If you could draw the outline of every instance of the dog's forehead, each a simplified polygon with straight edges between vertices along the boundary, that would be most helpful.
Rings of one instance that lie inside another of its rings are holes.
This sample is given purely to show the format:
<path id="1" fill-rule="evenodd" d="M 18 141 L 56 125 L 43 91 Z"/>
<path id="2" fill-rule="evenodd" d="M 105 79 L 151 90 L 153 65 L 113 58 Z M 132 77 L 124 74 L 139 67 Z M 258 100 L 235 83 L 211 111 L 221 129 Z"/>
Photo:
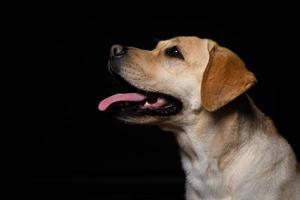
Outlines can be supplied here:
<path id="1" fill-rule="evenodd" d="M 202 47 L 204 42 L 205 42 L 205 39 L 203 39 L 193 36 L 178 36 L 180 37 L 175 37 L 167 40 L 163 40 L 159 42 L 158 43 L 155 49 L 163 49 L 172 46 L 177 45 L 188 48 L 200 48 Z"/>

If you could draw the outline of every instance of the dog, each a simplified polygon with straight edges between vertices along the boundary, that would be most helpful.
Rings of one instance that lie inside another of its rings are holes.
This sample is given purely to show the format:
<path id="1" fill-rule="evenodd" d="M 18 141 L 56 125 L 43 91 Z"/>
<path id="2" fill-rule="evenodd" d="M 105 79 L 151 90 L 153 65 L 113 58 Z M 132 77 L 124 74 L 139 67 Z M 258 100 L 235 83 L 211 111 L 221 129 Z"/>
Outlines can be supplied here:
<path id="1" fill-rule="evenodd" d="M 130 123 L 158 125 L 162 130 L 173 132 L 180 147 L 182 165 L 186 175 L 186 200 L 300 200 L 300 182 L 299 169 L 294 152 L 288 143 L 277 131 L 271 119 L 261 112 L 246 93 L 256 82 L 255 75 L 247 69 L 241 58 L 227 48 L 220 46 L 212 40 L 189 36 L 184 36 L 162 41 L 151 51 L 117 45 L 112 45 L 109 62 L 109 71 L 123 82 L 132 92 L 116 94 L 101 101 L 98 107 L 101 111 L 109 110 L 116 113 L 119 119 Z"/>

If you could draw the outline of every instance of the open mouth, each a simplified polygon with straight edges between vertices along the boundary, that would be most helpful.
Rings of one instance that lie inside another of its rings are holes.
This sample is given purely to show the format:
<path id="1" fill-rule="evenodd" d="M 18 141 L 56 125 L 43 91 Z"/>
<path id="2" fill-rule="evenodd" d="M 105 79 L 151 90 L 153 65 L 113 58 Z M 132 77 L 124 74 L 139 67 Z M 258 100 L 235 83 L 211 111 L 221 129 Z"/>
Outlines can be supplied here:
<path id="1" fill-rule="evenodd" d="M 130 91 L 129 93 L 119 93 L 106 98 L 99 103 L 98 109 L 101 111 L 106 111 L 108 110 L 113 112 L 117 112 L 118 114 L 129 115 L 150 115 L 167 116 L 174 115 L 180 112 L 182 108 L 182 102 L 176 98 L 169 95 L 156 92 L 151 92 L 138 89 L 131 85 L 121 77 L 117 76 L 117 78 L 121 79 L 122 85 L 125 85 L 126 89 Z"/>

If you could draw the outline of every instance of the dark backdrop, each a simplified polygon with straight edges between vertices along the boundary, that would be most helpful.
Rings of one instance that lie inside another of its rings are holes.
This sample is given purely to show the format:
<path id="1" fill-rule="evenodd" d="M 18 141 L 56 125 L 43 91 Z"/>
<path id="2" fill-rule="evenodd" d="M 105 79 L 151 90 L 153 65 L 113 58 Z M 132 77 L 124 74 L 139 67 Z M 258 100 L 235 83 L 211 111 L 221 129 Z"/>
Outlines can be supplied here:
<path id="1" fill-rule="evenodd" d="M 213 39 L 232 50 L 242 57 L 249 69 L 255 73 L 259 83 L 249 92 L 259 108 L 272 117 L 281 133 L 290 143 L 300 158 L 300 150 L 298 137 L 299 89 L 298 69 L 299 65 L 299 32 L 297 28 L 299 24 L 299 15 L 292 6 L 275 8 L 244 5 L 238 7 L 207 7 L 196 5 L 187 5 L 175 9 L 165 6 L 145 4 L 140 7 L 105 5 L 100 6 L 66 5 L 39 5 L 33 4 L 22 7 L 16 11 L 15 20 L 12 24 L 12 35 L 16 52 L 14 59 L 18 63 L 14 68 L 16 87 L 13 92 L 17 97 L 17 110 L 14 114 L 15 122 L 12 127 L 15 132 L 11 133 L 8 152 L 10 172 L 9 184 L 14 188 L 11 194 L 41 199 L 182 199 L 184 191 L 184 176 L 181 168 L 179 155 L 176 143 L 171 133 L 161 132 L 157 127 L 137 126 L 128 126 L 97 110 L 97 106 L 100 100 L 118 91 L 118 87 L 111 78 L 107 70 L 107 62 L 110 46 L 116 43 L 150 49 L 154 47 L 158 40 L 180 35 L 194 35 Z"/>

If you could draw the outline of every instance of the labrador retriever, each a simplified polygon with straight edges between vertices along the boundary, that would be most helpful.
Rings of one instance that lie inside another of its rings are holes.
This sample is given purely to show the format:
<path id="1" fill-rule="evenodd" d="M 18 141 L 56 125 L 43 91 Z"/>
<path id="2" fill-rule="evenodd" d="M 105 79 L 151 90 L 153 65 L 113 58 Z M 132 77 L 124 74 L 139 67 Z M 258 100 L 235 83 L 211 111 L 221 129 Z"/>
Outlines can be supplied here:
<path id="1" fill-rule="evenodd" d="M 173 132 L 180 147 L 183 167 L 186 175 L 186 200 L 195 200 L 296 200 L 300 200 L 300 185 L 299 168 L 293 151 L 287 141 L 279 135 L 272 121 L 257 108 L 246 92 L 252 86 L 256 83 L 256 78 L 246 67 L 242 60 L 234 53 L 228 49 L 220 46 L 212 40 L 195 37 L 177 37 L 169 40 L 162 41 L 151 51 L 117 45 L 112 46 L 109 62 L 109 70 L 123 82 L 130 89 L 131 93 L 120 93 L 107 98 L 100 102 L 99 107 L 101 111 L 111 110 L 117 114 L 119 119 L 132 123 L 158 125 L 161 129 Z"/>

